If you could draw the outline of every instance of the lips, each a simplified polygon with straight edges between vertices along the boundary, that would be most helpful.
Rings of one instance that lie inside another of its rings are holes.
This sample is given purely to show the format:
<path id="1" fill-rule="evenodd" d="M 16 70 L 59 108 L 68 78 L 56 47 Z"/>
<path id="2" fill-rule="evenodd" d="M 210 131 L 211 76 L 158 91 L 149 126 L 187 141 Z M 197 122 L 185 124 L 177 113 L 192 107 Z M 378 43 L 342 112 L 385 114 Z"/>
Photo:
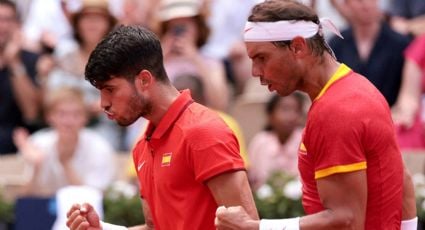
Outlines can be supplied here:
<path id="1" fill-rule="evenodd" d="M 271 93 L 273 91 L 272 86 L 271 84 L 268 84 L 268 89 Z"/>
<path id="2" fill-rule="evenodd" d="M 114 114 L 111 112 L 104 109 L 103 111 L 107 116 L 109 119 L 113 120 L 114 118 Z"/>

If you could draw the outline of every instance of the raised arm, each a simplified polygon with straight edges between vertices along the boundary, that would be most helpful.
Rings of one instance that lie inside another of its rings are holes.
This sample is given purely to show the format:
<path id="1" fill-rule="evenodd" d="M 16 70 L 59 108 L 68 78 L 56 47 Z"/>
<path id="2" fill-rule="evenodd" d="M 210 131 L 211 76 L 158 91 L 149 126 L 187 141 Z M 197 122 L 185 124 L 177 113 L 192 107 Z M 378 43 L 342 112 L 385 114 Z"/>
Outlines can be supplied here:
<path id="1" fill-rule="evenodd" d="M 145 224 L 128 228 L 123 226 L 114 225 L 100 221 L 100 219 L 97 213 L 90 204 L 82 204 L 84 205 L 74 204 L 70 209 L 67 214 L 68 219 L 66 224 L 70 230 L 127 230 L 154 230 L 153 222 L 149 206 L 147 202 L 142 199 L 143 212 L 145 219 Z"/>
<path id="2" fill-rule="evenodd" d="M 252 220 L 242 208 L 238 207 L 232 207 L 225 209 L 218 209 L 217 214 L 216 223 L 217 229 L 249 229 L 251 230 L 279 228 L 297 229 L 298 225 L 300 230 L 308 230 L 312 229 L 319 230 L 324 229 L 328 230 L 335 229 L 364 229 L 364 225 L 366 212 L 367 192 L 366 170 L 347 173 L 336 174 L 317 180 L 318 191 L 325 210 L 315 214 L 304 216 L 299 219 L 262 220 L 260 229 L 260 221 Z"/>
<path id="3" fill-rule="evenodd" d="M 210 179 L 206 183 L 219 206 L 223 206 L 227 207 L 232 206 L 242 206 L 247 212 L 251 218 L 257 220 L 259 217 L 255 205 L 250 187 L 248 181 L 247 177 L 246 172 L 241 170 L 242 171 L 235 171 L 221 174 Z"/>
<path id="4" fill-rule="evenodd" d="M 305 230 L 314 229 L 318 230 L 325 229 L 364 229 L 365 218 L 366 216 L 367 194 L 367 184 L 366 171 L 364 170 L 352 172 L 336 174 L 317 180 L 317 186 L 320 198 L 325 210 L 315 214 L 302 217 L 300 220 L 300 229 Z"/>

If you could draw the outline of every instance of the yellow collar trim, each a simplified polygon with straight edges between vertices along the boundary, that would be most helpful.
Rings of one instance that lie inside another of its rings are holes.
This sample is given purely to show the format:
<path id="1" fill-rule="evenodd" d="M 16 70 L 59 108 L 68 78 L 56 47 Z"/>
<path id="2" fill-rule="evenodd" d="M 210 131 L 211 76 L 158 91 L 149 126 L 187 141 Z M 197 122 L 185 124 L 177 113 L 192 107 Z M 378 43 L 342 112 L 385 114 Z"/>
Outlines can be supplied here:
<path id="1" fill-rule="evenodd" d="M 334 82 L 343 77 L 351 71 L 351 70 L 349 67 L 342 63 L 338 68 L 337 70 L 333 75 L 328 81 L 322 89 L 318 95 L 314 100 L 314 101 L 319 99 L 327 90 Z"/>

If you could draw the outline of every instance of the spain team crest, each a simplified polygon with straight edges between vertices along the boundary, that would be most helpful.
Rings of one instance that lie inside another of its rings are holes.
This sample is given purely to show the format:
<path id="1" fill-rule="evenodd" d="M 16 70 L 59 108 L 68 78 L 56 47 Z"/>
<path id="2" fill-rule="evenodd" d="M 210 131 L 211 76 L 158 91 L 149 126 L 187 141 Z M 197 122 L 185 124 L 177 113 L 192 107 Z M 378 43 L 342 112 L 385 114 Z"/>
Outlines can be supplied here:
<path id="1" fill-rule="evenodd" d="M 164 153 L 162 157 L 161 166 L 161 167 L 170 166 L 172 157 L 172 152 L 168 153 Z"/>

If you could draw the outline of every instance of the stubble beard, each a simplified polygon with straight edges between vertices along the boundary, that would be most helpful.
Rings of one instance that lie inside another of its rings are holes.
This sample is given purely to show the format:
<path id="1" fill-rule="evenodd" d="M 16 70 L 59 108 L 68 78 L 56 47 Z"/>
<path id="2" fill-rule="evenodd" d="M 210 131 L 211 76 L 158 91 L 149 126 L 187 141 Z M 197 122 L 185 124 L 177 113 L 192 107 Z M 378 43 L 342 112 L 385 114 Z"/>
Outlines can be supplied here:
<path id="1" fill-rule="evenodd" d="M 141 117 L 145 117 L 151 114 L 152 108 L 152 103 L 148 100 L 136 92 L 135 92 L 131 98 L 127 106 L 128 106 L 129 110 L 128 111 L 128 117 L 127 115 L 124 119 L 118 120 L 117 119 L 117 123 L 121 126 L 129 126 Z"/>

